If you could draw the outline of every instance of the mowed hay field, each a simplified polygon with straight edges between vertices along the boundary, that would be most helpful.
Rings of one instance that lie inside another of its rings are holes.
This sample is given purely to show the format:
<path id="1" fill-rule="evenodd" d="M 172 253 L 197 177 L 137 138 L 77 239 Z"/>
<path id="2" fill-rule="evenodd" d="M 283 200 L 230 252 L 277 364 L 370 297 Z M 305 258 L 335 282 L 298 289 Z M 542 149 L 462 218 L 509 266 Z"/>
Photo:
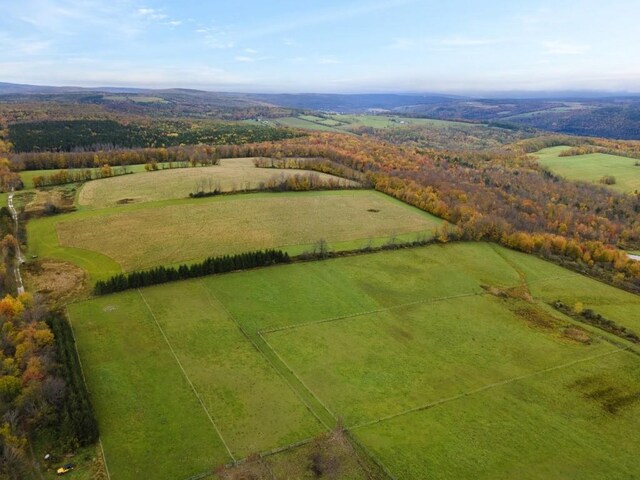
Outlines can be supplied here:
<path id="1" fill-rule="evenodd" d="M 620 305 L 622 314 L 608 317 L 632 328 L 640 298 L 529 256 L 484 243 L 459 243 L 281 266 L 180 282 L 98 298 L 68 307 L 100 425 L 107 462 L 114 480 L 132 478 L 146 470 L 151 478 L 174 478 L 174 464 L 184 466 L 181 477 L 225 461 L 223 438 L 235 458 L 287 445 L 334 426 L 339 417 L 361 445 L 398 478 L 594 478 L 626 479 L 640 476 L 638 432 L 640 425 L 640 348 L 554 311 L 547 303 L 559 298 L 579 301 L 598 312 Z M 167 399 L 169 393 L 181 400 L 182 407 Z M 191 446 L 197 437 L 203 440 L 198 448 Z M 191 432 L 187 442 L 179 432 Z M 213 423 L 202 420 L 208 411 Z M 572 288 L 581 294 L 571 299 Z"/>
<path id="2" fill-rule="evenodd" d="M 126 175 L 89 182 L 84 185 L 78 196 L 78 206 L 92 208 L 104 208 L 125 203 L 136 203 L 172 199 L 187 198 L 190 193 L 197 191 L 196 182 L 212 180 L 212 186 L 219 186 L 223 192 L 256 189 L 261 182 L 266 182 L 273 178 L 286 178 L 296 175 L 316 174 L 305 170 L 255 168 L 252 158 L 242 158 L 240 159 L 223 159 L 218 166 L 161 170 L 146 173 L 142 175 Z M 326 174 L 317 173 L 321 179 L 332 179 L 344 182 L 345 186 L 352 186 L 357 183 Z"/>
<path id="3" fill-rule="evenodd" d="M 565 157 L 558 156 L 561 152 L 570 148 L 566 145 L 542 149 L 534 154 L 537 158 L 540 164 L 548 168 L 554 173 L 570 180 L 590 182 L 624 193 L 632 193 L 640 190 L 640 166 L 636 166 L 638 160 L 626 157 L 599 153 Z M 602 177 L 608 175 L 615 176 L 616 183 L 612 185 L 604 185 L 599 182 Z"/>
<path id="4" fill-rule="evenodd" d="M 353 128 L 362 127 L 385 128 L 395 128 L 407 126 L 420 126 L 432 128 L 443 128 L 456 127 L 471 131 L 475 129 L 487 128 L 485 126 L 453 121 L 380 115 L 352 114 L 347 115 L 339 114 L 320 116 L 310 115 L 301 115 L 290 117 L 279 118 L 273 121 L 276 125 L 313 130 L 347 133 Z M 247 122 L 252 123 L 256 122 L 252 120 Z"/>
<path id="5" fill-rule="evenodd" d="M 207 257 L 266 248 L 282 248 L 296 254 L 311 248 L 322 238 L 337 248 L 360 248 L 366 245 L 369 239 L 386 239 L 395 235 L 415 239 L 417 234 L 430 236 L 440 220 L 415 208 L 406 205 L 377 191 L 349 191 L 269 193 L 250 194 L 150 203 L 83 212 L 36 220 L 29 223 L 31 243 L 30 253 L 56 257 L 69 247 L 75 252 L 95 252 L 114 261 L 125 271 L 198 260 Z"/>

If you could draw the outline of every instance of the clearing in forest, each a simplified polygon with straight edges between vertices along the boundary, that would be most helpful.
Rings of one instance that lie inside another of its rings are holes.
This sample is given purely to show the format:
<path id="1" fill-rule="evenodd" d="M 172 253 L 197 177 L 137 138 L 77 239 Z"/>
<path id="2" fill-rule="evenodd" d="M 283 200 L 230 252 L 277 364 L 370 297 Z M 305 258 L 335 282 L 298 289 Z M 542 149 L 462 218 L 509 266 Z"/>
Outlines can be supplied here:
<path id="1" fill-rule="evenodd" d="M 559 156 L 561 152 L 572 148 L 567 146 L 557 146 L 543 149 L 534 154 L 537 158 L 540 164 L 546 167 L 556 174 L 570 180 L 594 183 L 622 193 L 632 193 L 640 190 L 640 161 L 636 159 L 608 154 L 597 153 L 573 156 Z M 605 185 L 599 182 L 605 176 L 612 176 L 616 179 L 613 185 Z"/>
<path id="2" fill-rule="evenodd" d="M 355 186 L 356 182 L 326 174 L 294 169 L 255 168 L 252 158 L 222 159 L 219 165 L 207 167 L 181 168 L 161 170 L 146 173 L 142 175 L 126 175 L 88 182 L 82 188 L 78 197 L 78 204 L 83 207 L 102 208 L 124 204 L 185 198 L 203 188 L 215 187 L 224 192 L 257 189 L 261 183 L 265 183 L 272 179 L 287 178 L 297 175 L 305 176 L 316 175 L 322 180 L 331 179 L 347 186 Z"/>

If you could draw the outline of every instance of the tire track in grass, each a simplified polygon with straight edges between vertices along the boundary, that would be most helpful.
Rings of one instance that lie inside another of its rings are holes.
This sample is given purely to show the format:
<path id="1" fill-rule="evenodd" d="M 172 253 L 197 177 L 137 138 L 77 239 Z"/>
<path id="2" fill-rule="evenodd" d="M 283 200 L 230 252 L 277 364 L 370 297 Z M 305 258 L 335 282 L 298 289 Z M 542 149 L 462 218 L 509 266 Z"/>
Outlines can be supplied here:
<path id="1" fill-rule="evenodd" d="M 154 313 L 140 289 L 136 289 L 147 308 L 163 337 L 173 356 L 194 393 L 196 397 L 223 444 L 233 463 L 237 462 L 229 447 L 212 417 L 200 395 L 188 375 L 166 335 L 159 323 Z"/>

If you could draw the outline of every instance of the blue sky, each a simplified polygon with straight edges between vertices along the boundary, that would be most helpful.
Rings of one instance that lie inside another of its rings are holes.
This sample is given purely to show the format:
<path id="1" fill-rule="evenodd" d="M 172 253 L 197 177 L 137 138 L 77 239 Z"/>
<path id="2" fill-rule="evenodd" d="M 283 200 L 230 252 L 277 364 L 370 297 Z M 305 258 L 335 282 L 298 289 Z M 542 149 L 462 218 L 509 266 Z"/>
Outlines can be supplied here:
<path id="1" fill-rule="evenodd" d="M 341 0 L 196 1 L 183 0 L 0 0 L 0 81 L 54 85 L 170 87 L 186 87 L 226 91 L 299 92 L 477 92 L 503 90 L 611 90 L 640 92 L 640 0 L 509 0 Z"/>

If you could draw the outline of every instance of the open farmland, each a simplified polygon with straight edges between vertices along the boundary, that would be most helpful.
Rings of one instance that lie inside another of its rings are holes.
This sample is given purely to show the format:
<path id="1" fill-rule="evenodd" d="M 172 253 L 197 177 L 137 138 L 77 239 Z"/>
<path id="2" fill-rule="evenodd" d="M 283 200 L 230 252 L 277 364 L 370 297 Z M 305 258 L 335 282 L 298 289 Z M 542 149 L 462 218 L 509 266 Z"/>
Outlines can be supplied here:
<path id="1" fill-rule="evenodd" d="M 462 243 L 288 265 L 169 284 L 95 299 L 68 307 L 101 428 L 107 463 L 114 479 L 138 478 L 141 472 L 158 479 L 184 477 L 226 461 L 300 441 L 334 425 L 339 417 L 360 443 L 397 478 L 534 478 L 542 473 L 547 478 L 632 478 L 639 473 L 637 461 L 640 450 L 634 436 L 640 425 L 640 375 L 638 349 L 619 339 L 554 311 L 545 303 L 570 294 L 571 286 L 579 282 L 580 297 L 571 297 L 598 311 L 621 305 L 630 312 L 639 298 L 529 256 L 484 243 Z M 628 326 L 634 317 L 610 315 L 617 322 Z M 174 409 L 171 397 L 183 399 Z"/>
<path id="2" fill-rule="evenodd" d="M 429 237 L 441 220 L 378 192 L 358 190 L 351 191 L 263 193 L 145 203 L 98 210 L 89 210 L 34 220 L 28 224 L 31 254 L 71 261 L 88 270 L 95 279 L 104 278 L 121 269 L 126 271 L 199 260 L 207 257 L 266 248 L 282 248 L 295 255 L 310 250 L 321 238 L 337 249 L 353 249 L 388 241 L 390 237 L 414 241 L 418 235 Z"/>
<path id="3" fill-rule="evenodd" d="M 481 128 L 485 126 L 459 122 L 433 119 L 401 117 L 397 116 L 352 114 L 347 115 L 329 114 L 320 116 L 312 115 L 300 115 L 293 117 L 289 117 L 279 118 L 273 121 L 276 125 L 314 130 L 337 132 L 349 132 L 351 129 L 359 127 L 369 127 L 382 129 L 391 128 L 396 128 L 406 126 L 420 126 L 432 128 L 465 127 L 470 129 Z"/>
<path id="4" fill-rule="evenodd" d="M 331 179 L 343 182 L 348 186 L 356 185 L 354 182 L 326 174 L 292 169 L 278 169 L 256 168 L 251 158 L 222 160 L 218 166 L 153 171 L 143 175 L 127 175 L 90 182 L 84 185 L 78 197 L 78 205 L 93 208 L 103 208 L 125 203 L 136 203 L 170 199 L 187 198 L 191 192 L 197 192 L 197 182 L 211 180 L 212 184 L 225 192 L 256 189 L 261 182 L 266 182 L 274 178 L 286 178 L 296 175 L 306 176 L 310 174 L 318 175 L 322 179 Z"/>
<path id="5" fill-rule="evenodd" d="M 535 154 L 540 164 L 546 167 L 554 173 L 570 180 L 589 182 L 598 184 L 622 193 L 632 193 L 640 190 L 640 166 L 635 165 L 640 161 L 631 158 L 607 154 L 598 153 L 564 157 L 558 155 L 571 147 L 565 146 L 544 148 Z M 600 179 L 608 175 L 615 177 L 616 183 L 612 185 L 604 185 L 599 183 Z"/>

